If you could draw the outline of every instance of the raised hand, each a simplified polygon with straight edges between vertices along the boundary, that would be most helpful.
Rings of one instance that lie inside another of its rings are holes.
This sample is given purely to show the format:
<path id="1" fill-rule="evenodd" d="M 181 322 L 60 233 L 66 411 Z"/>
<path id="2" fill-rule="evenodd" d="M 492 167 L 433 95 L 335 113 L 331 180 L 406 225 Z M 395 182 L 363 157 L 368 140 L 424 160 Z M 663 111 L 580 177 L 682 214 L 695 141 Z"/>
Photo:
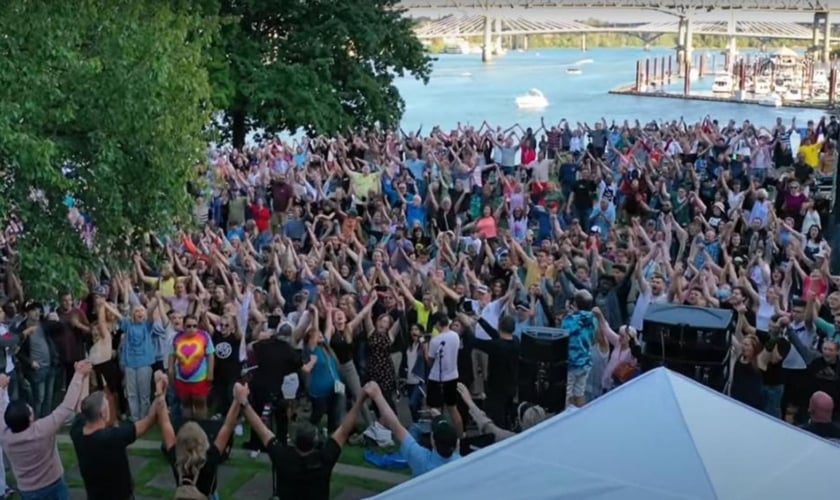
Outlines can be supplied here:
<path id="1" fill-rule="evenodd" d="M 247 403 L 249 395 L 249 388 L 247 384 L 235 383 L 233 391 L 233 396 L 236 401 L 241 404 Z"/>

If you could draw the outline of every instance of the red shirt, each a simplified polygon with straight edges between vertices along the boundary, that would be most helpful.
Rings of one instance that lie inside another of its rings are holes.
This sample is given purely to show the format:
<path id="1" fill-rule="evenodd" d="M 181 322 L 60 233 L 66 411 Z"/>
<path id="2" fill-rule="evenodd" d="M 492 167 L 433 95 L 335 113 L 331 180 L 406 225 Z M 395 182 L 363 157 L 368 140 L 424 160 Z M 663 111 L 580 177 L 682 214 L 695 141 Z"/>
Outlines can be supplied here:
<path id="1" fill-rule="evenodd" d="M 527 165 L 533 162 L 536 158 L 536 151 L 528 147 L 523 147 L 521 150 L 521 161 L 523 165 Z"/>
<path id="2" fill-rule="evenodd" d="M 251 214 L 256 226 L 260 232 L 264 232 L 268 230 L 270 222 L 271 215 L 269 210 L 265 205 L 261 206 L 256 204 L 252 204 L 250 208 Z"/>

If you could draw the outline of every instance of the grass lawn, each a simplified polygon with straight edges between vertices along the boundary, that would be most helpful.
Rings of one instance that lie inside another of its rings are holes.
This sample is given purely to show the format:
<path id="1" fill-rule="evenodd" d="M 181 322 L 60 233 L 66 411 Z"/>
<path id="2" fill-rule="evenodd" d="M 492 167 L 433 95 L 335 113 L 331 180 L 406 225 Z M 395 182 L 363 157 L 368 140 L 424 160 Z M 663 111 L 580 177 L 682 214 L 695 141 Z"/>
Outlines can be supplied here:
<path id="1" fill-rule="evenodd" d="M 340 457 L 339 462 L 344 464 L 375 469 L 379 469 L 365 460 L 364 459 L 364 452 L 366 448 L 362 445 L 356 446 L 348 444 L 344 446 Z M 242 444 L 248 440 L 250 435 L 250 428 L 247 423 L 243 423 L 243 427 L 244 431 L 242 436 L 234 436 L 234 450 L 242 450 Z M 140 439 L 144 441 L 162 442 L 161 433 L 159 427 L 154 426 Z M 394 452 L 399 450 L 398 446 L 377 449 L 376 452 L 382 454 Z M 393 470 L 390 472 L 409 474 L 408 468 L 401 470 Z M 64 427 L 61 432 L 64 433 L 69 433 L 69 427 Z M 131 450 L 139 452 L 152 451 L 150 450 Z"/>
<path id="2" fill-rule="evenodd" d="M 157 450 L 131 449 L 129 455 L 134 462 L 143 464 L 132 471 L 135 485 L 135 492 L 138 498 L 170 498 L 174 490 L 174 483 L 169 465 Z M 270 474 L 270 468 L 265 462 L 242 458 L 231 457 L 220 469 L 220 498 L 225 499 L 242 497 L 236 492 L 259 474 L 266 475 Z M 390 485 L 369 479 L 333 474 L 331 484 L 331 497 L 336 497 L 349 488 L 378 492 L 388 489 Z M 71 445 L 60 445 L 59 450 L 67 475 L 70 488 L 84 488 L 78 473 L 76 457 Z M 271 491 L 266 491 L 266 497 Z"/>

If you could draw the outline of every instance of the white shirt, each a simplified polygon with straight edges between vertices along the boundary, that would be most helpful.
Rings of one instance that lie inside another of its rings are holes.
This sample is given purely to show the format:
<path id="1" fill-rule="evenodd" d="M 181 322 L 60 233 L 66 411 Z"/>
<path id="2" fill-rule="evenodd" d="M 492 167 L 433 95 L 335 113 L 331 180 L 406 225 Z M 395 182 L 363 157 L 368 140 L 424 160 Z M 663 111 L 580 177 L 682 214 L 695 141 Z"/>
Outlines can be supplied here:
<path id="1" fill-rule="evenodd" d="M 433 361 L 429 374 L 429 380 L 440 382 L 444 382 L 457 380 L 459 376 L 457 362 L 458 354 L 460 347 L 460 338 L 458 334 L 450 330 L 446 330 L 431 339 L 428 352 Z"/>
<path id="2" fill-rule="evenodd" d="M 502 314 L 505 301 L 503 297 L 489 303 L 482 309 L 479 302 L 473 299 L 473 310 L 478 311 L 481 319 L 482 317 L 488 324 L 494 328 L 498 328 L 498 321 Z M 490 336 L 479 323 L 475 328 L 475 337 L 479 339 L 490 340 Z"/>

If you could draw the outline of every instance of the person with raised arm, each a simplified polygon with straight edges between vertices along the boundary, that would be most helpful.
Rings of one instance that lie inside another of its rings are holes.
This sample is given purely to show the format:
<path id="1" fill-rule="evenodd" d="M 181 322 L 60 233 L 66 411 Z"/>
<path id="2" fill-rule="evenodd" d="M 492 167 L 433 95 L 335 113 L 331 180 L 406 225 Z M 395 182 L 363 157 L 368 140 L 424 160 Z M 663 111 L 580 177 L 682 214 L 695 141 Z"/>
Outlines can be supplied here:
<path id="1" fill-rule="evenodd" d="M 370 382 L 363 387 L 365 392 L 374 403 L 379 411 L 381 419 L 392 433 L 394 437 L 400 444 L 400 454 L 406 459 L 414 477 L 421 475 L 438 467 L 460 458 L 459 449 L 459 434 L 456 430 L 437 410 L 433 410 L 434 416 L 431 425 L 431 449 L 426 448 L 419 444 L 416 440 L 400 422 L 397 416 L 390 406 L 376 382 Z"/>
<path id="2" fill-rule="evenodd" d="M 230 405 L 224 421 L 211 444 L 206 433 L 198 423 L 191 421 L 184 423 L 176 433 L 170 419 L 165 398 L 158 407 L 158 424 L 161 429 L 163 444 L 167 459 L 172 467 L 176 483 L 176 498 L 195 498 L 195 492 L 210 499 L 218 499 L 218 468 L 224 461 L 224 451 L 230 441 L 240 413 L 240 405 L 236 403 Z M 161 371 L 156 376 L 156 393 L 165 395 L 168 379 Z M 237 384 L 232 392 L 232 399 L 236 402 L 241 396 L 248 397 L 245 387 Z"/>
<path id="3" fill-rule="evenodd" d="M 21 499 L 57 499 L 61 500 L 69 498 L 69 489 L 64 477 L 64 471 L 56 444 L 57 434 L 69 417 L 73 416 L 80 399 L 88 382 L 87 378 L 92 369 L 91 363 L 85 361 L 81 361 L 74 364 L 75 372 L 64 399 L 54 411 L 45 417 L 36 420 L 32 409 L 23 399 L 9 402 L 7 391 L 9 380 L 7 375 L 0 375 L 0 409 L 4 417 L 0 422 L 0 445 L 7 456 L 16 480 Z"/>
<path id="4" fill-rule="evenodd" d="M 262 421 L 259 415 L 249 403 L 247 386 L 237 383 L 234 388 L 235 399 L 242 407 L 245 418 L 259 436 L 271 459 L 275 478 L 275 497 L 313 500 L 329 498 L 331 473 L 337 462 L 343 446 L 354 429 L 361 407 L 367 399 L 366 392 L 357 398 L 349 412 L 345 416 L 339 426 L 325 443 L 319 445 L 317 428 L 305 422 L 299 424 L 291 446 L 279 441 Z"/>
<path id="5" fill-rule="evenodd" d="M 116 426 L 108 426 L 111 409 L 104 391 L 96 391 L 81 401 L 81 412 L 71 427 L 70 436 L 73 443 L 88 500 L 126 500 L 133 499 L 133 481 L 126 451 L 127 447 L 148 431 L 157 422 L 158 408 L 164 401 L 165 393 L 158 391 L 147 415 L 134 422 L 124 422 Z M 155 373 L 155 381 L 161 376 Z"/>

